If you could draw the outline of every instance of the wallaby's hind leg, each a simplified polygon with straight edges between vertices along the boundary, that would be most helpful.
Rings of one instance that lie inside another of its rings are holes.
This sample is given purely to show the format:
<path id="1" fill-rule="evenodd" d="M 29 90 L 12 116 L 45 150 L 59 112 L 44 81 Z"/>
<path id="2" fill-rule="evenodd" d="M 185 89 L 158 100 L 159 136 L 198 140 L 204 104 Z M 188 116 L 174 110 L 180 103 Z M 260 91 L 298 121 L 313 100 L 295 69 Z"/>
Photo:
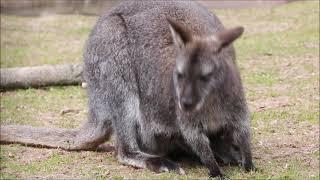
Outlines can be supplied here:
<path id="1" fill-rule="evenodd" d="M 107 74 L 106 70 L 114 65 L 109 64 L 118 56 L 117 49 L 122 50 L 127 43 L 126 32 L 126 27 L 121 16 L 117 14 L 111 14 L 109 15 L 104 15 L 99 19 L 86 44 L 84 55 L 84 78 L 87 83 L 88 96 L 89 100 L 89 120 L 80 130 L 75 139 L 74 145 L 80 148 L 87 147 L 93 149 L 97 148 L 99 145 L 108 140 L 112 133 L 112 121 L 110 115 L 111 111 L 107 107 L 111 100 L 107 100 L 108 94 L 111 90 L 108 85 L 108 81 L 113 82 L 112 75 Z M 110 37 L 106 38 L 104 37 L 110 33 Z M 110 47 L 118 47 L 113 49 Z M 126 51 L 123 55 L 127 55 Z"/>
<path id="2" fill-rule="evenodd" d="M 138 142 L 139 136 L 139 132 L 137 132 L 137 125 L 141 125 L 143 120 L 139 118 L 143 118 L 140 111 L 139 104 L 139 99 L 131 95 L 131 97 L 127 97 L 122 106 L 118 106 L 117 110 L 116 118 L 114 122 L 115 126 L 115 130 L 117 141 L 117 157 L 120 163 L 140 168 L 146 168 L 150 170 L 155 172 L 159 172 L 174 171 L 180 174 L 184 174 L 183 168 L 182 170 L 179 165 L 169 160 L 159 156 L 155 155 L 148 154 L 140 150 Z"/>

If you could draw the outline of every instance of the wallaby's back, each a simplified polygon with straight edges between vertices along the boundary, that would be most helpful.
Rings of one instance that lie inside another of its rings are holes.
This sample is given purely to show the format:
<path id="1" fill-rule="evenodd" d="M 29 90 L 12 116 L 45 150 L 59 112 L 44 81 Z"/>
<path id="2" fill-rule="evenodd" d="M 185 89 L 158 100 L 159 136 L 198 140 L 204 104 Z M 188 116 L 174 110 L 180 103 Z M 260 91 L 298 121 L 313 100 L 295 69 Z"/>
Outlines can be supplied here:
<path id="1" fill-rule="evenodd" d="M 203 36 L 213 34 L 224 28 L 216 16 L 197 3 L 190 1 L 180 1 L 176 2 L 172 1 L 129 1 L 121 4 L 100 18 L 91 35 L 87 43 L 85 58 L 87 76 L 85 77 L 89 83 L 97 82 L 102 73 L 109 77 L 105 81 L 117 83 L 117 77 L 111 77 L 121 75 L 123 70 L 127 71 L 127 76 L 136 76 L 134 77 L 122 77 L 127 81 L 134 81 L 132 87 L 125 87 L 131 89 L 136 89 L 140 94 L 140 100 L 141 104 L 156 103 L 160 107 L 168 107 L 169 101 L 168 95 L 171 95 L 170 85 L 175 61 L 176 52 L 168 26 L 167 18 L 174 19 L 190 29 L 195 35 Z M 120 88 L 117 84 L 109 85 L 109 87 Z M 101 87 L 94 84 L 95 89 Z M 164 116 L 166 113 L 158 112 Z M 92 77 L 97 79 L 92 81 Z M 168 114 L 170 118 L 175 118 Z"/>

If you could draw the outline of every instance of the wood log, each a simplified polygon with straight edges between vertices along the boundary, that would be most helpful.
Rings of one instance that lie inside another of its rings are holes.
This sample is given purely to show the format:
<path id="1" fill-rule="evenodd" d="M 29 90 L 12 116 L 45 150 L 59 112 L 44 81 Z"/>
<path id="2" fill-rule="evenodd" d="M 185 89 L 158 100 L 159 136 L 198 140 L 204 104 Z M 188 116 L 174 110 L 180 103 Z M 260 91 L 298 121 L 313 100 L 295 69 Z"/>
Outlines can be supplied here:
<path id="1" fill-rule="evenodd" d="M 23 88 L 36 87 L 55 85 L 72 85 L 81 84 L 82 80 L 83 64 L 65 64 L 63 65 L 47 65 L 31 67 L 11 68 L 4 68 L 0 69 L 0 88 L 3 89 Z"/>

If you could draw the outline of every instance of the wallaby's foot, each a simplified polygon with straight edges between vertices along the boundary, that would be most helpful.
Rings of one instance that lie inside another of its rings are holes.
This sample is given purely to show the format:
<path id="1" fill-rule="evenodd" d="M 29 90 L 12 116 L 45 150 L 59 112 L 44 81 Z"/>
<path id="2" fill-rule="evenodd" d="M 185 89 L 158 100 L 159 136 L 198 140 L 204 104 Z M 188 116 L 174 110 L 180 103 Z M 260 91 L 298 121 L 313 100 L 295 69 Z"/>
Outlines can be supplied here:
<path id="1" fill-rule="evenodd" d="M 177 164 L 169 160 L 162 157 L 157 156 L 148 154 L 141 152 L 134 152 L 126 153 L 120 152 L 122 151 L 118 149 L 117 157 L 120 163 L 127 165 L 128 165 L 139 168 L 146 168 L 152 171 L 157 173 L 164 172 L 172 171 L 177 173 L 183 175 L 185 174 L 184 170 Z"/>
<path id="2" fill-rule="evenodd" d="M 218 177 L 219 178 L 223 178 L 224 176 L 219 168 L 214 168 L 216 169 L 210 170 L 209 175 L 209 177 L 213 178 Z"/>
<path id="3" fill-rule="evenodd" d="M 113 145 L 107 144 L 102 144 L 98 146 L 96 150 L 100 152 L 115 152 L 116 150 L 116 149 Z"/>
<path id="4" fill-rule="evenodd" d="M 182 175 L 186 174 L 185 173 L 184 171 L 178 164 L 164 158 L 160 157 L 153 157 L 155 158 L 150 158 L 146 160 L 146 167 L 150 170 L 158 173 L 163 172 L 165 172 L 172 171 Z"/>
<path id="5" fill-rule="evenodd" d="M 257 171 L 258 169 L 254 166 L 252 162 L 246 162 L 244 165 L 244 167 L 247 173 L 248 172 L 253 171 Z"/>

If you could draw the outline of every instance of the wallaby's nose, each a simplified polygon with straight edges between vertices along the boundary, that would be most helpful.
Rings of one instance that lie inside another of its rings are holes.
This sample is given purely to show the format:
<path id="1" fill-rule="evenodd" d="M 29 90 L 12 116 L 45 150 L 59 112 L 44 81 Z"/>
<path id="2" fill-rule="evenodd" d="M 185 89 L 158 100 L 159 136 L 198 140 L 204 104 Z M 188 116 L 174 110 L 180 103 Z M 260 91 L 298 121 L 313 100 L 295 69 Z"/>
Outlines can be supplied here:
<path id="1" fill-rule="evenodd" d="M 181 99 L 181 103 L 182 105 L 185 110 L 190 110 L 193 106 L 193 99 L 190 97 L 185 97 Z"/>

